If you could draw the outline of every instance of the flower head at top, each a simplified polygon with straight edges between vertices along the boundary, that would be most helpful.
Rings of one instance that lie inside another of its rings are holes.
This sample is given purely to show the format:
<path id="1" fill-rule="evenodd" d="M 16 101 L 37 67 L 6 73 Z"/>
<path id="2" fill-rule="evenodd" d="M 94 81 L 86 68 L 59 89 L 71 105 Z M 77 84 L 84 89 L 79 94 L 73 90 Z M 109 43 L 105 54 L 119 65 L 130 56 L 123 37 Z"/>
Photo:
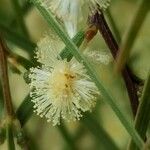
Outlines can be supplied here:
<path id="1" fill-rule="evenodd" d="M 62 60 L 59 56 L 60 50 L 62 50 L 64 46 L 62 42 L 50 36 L 46 35 L 38 44 L 37 51 L 37 59 L 42 65 L 41 67 L 31 68 L 30 70 L 31 72 L 29 76 L 31 80 L 30 87 L 33 91 L 30 93 L 32 101 L 34 104 L 35 112 L 42 117 L 47 118 L 47 121 L 51 121 L 55 125 L 59 124 L 61 119 L 68 121 L 72 121 L 79 120 L 82 115 L 82 112 L 89 111 L 94 107 L 98 93 L 97 88 L 90 78 L 84 66 L 80 63 L 74 58 L 69 62 L 66 60 Z"/>
<path id="2" fill-rule="evenodd" d="M 109 5 L 110 4 L 110 0 L 37 0 L 37 2 L 40 2 L 42 6 L 49 10 L 53 12 L 54 15 L 62 20 L 67 31 L 70 37 L 73 37 L 77 32 L 78 21 L 79 22 L 81 20 L 82 16 L 81 14 L 83 13 L 82 11 L 82 7 L 86 7 L 85 6 L 86 3 L 89 9 L 90 8 L 96 10 L 94 9 L 100 8 L 101 10 L 105 10 Z"/>

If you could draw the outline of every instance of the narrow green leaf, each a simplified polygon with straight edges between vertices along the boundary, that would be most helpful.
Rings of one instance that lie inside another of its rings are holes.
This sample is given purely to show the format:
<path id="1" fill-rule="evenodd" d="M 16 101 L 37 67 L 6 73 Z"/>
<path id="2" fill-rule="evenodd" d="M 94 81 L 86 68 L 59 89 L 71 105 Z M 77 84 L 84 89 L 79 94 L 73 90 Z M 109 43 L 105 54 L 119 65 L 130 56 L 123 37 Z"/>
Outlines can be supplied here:
<path id="1" fill-rule="evenodd" d="M 120 71 L 121 70 L 122 70 L 126 62 L 129 57 L 131 51 L 134 43 L 139 32 L 150 9 L 150 5 L 149 0 L 141 0 L 139 5 L 137 9 L 130 25 L 128 28 L 126 33 L 122 41 L 122 43 L 120 47 L 120 52 L 118 56 L 116 66 L 116 70 Z"/>
<path id="2" fill-rule="evenodd" d="M 6 130 L 6 134 L 7 142 L 8 150 L 15 150 L 15 146 L 14 141 L 12 128 L 11 124 L 8 123 L 7 126 Z"/>
<path id="3" fill-rule="evenodd" d="M 41 6 L 39 2 L 35 0 L 32 0 L 34 4 L 40 12 L 47 22 L 50 27 L 55 31 L 65 44 L 68 48 L 72 54 L 73 55 L 75 56 L 78 61 L 83 62 L 84 65 L 88 71 L 89 74 L 95 83 L 105 100 L 111 107 L 116 114 L 127 131 L 131 136 L 137 145 L 138 147 L 142 149 L 144 144 L 142 140 L 134 128 L 126 118 L 125 116 L 116 104 L 111 95 L 109 95 L 104 87 L 101 83 L 102 83 L 98 76 L 97 72 L 94 70 L 92 66 L 81 53 L 75 45 L 63 30 L 62 27 L 61 27 L 53 16 L 51 12 Z"/>
<path id="4" fill-rule="evenodd" d="M 16 114 L 18 119 L 20 122 L 21 126 L 25 126 L 24 125 L 32 115 L 33 113 L 33 103 L 31 101 L 30 95 L 28 94 L 23 101 L 17 110 Z"/>
<path id="5" fill-rule="evenodd" d="M 72 40 L 76 45 L 78 48 L 82 43 L 83 41 L 85 36 L 85 32 L 83 31 L 78 32 L 75 36 L 74 36 Z M 68 62 L 73 56 L 70 52 L 66 46 L 61 52 L 60 54 L 61 58 L 64 58 L 62 59 L 67 58 Z"/>
<path id="6" fill-rule="evenodd" d="M 8 50 L 8 57 L 9 57 L 15 60 L 17 64 L 19 64 L 24 67 L 24 68 L 28 70 L 32 67 L 38 64 L 33 63 L 27 59 L 22 56 L 19 55 L 10 50 Z"/>
<path id="7" fill-rule="evenodd" d="M 135 123 L 135 128 L 143 140 L 146 138 L 146 133 L 150 120 L 150 74 L 149 74 L 146 82 L 144 88 L 142 96 L 140 103 L 140 105 L 136 116 Z M 138 148 L 135 144 L 134 141 L 131 141 L 129 147 L 130 150 L 138 150 Z"/>
<path id="8" fill-rule="evenodd" d="M 16 61 L 26 69 L 29 70 L 31 67 L 35 66 L 33 65 L 35 64 L 25 58 L 19 55 L 15 54 L 14 55 L 15 59 L 16 57 Z"/>

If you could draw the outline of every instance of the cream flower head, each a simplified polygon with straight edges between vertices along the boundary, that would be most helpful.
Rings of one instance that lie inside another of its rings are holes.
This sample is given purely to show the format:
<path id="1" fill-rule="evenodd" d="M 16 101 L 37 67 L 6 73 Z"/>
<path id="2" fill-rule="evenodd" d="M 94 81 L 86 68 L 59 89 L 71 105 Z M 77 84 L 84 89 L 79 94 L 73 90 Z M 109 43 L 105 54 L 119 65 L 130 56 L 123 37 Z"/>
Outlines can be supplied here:
<path id="1" fill-rule="evenodd" d="M 80 63 L 74 58 L 69 62 L 66 60 L 62 60 L 59 56 L 60 50 L 62 50 L 64 46 L 61 41 L 47 35 L 38 43 L 37 52 L 37 59 L 42 65 L 41 67 L 31 68 L 29 77 L 31 80 L 30 87 L 33 91 L 30 93 L 32 101 L 34 104 L 35 112 L 42 117 L 46 117 L 47 121 L 51 121 L 55 125 L 60 124 L 60 120 L 63 119 L 67 121 L 72 121 L 79 120 L 82 116 L 81 112 L 90 111 L 94 106 L 96 101 L 96 97 L 98 94 L 97 88 L 90 78 L 84 66 Z"/>
<path id="2" fill-rule="evenodd" d="M 72 38 L 77 32 L 77 26 L 79 21 L 81 20 L 82 16 L 82 7 L 86 6 L 84 5 L 85 3 L 88 7 L 89 8 L 94 9 L 92 8 L 97 9 L 98 6 L 101 10 L 104 10 L 109 6 L 110 2 L 110 0 L 35 0 L 38 2 L 45 8 L 48 9 L 53 12 L 54 15 L 62 20 L 67 31 L 69 36 Z"/>

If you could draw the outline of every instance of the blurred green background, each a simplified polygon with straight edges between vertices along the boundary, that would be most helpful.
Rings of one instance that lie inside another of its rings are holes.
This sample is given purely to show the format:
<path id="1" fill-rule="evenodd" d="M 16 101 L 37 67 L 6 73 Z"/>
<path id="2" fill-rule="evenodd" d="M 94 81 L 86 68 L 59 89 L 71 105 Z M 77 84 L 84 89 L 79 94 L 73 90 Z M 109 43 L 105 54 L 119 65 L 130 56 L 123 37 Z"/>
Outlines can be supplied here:
<path id="1" fill-rule="evenodd" d="M 62 150 L 69 149 L 65 141 L 62 136 L 57 127 L 53 127 L 51 123 L 47 123 L 45 119 L 42 119 L 34 114 L 24 127 L 27 133 L 27 136 L 31 138 L 35 146 L 34 150 Z M 148 71 L 150 67 L 150 39 L 149 41 L 150 33 L 150 17 L 147 17 L 138 36 L 134 45 L 132 53 L 128 62 L 132 69 L 135 74 L 142 79 L 146 78 Z M 105 100 L 100 97 L 97 102 L 95 109 L 92 113 L 99 123 L 112 138 L 121 150 L 127 149 L 126 148 L 129 140 L 129 136 L 113 112 L 107 104 L 105 104 Z M 94 62 L 92 59 L 91 61 L 102 79 L 105 86 L 109 91 L 116 99 L 119 106 L 126 114 L 128 118 L 132 121 L 133 119 L 131 112 L 128 96 L 123 82 L 120 76 L 115 74 L 113 70 L 113 63 L 108 64 L 110 65 L 105 65 L 100 62 Z M 48 30 L 48 26 L 37 10 L 29 3 L 25 0 L 20 0 L 26 25 L 29 33 L 30 40 L 36 43 L 43 35 Z M 112 0 L 110 10 L 119 30 L 122 38 L 125 32 L 131 21 L 133 15 L 135 11 L 137 4 L 137 0 Z M 80 120 L 79 122 L 65 123 L 72 136 L 77 136 L 76 142 L 78 149 L 83 150 L 106 150 L 102 143 L 98 142 L 93 135 L 88 129 L 84 123 L 84 126 Z M 16 110 L 26 95 L 29 93 L 29 86 L 25 82 L 23 78 L 23 74 L 27 71 L 22 67 L 18 68 L 22 71 L 21 75 L 15 73 L 9 70 L 9 75 L 11 92 L 13 103 Z M 5 26 L 9 29 L 16 32 L 22 36 L 24 36 L 21 32 L 19 28 L 16 23 L 16 15 L 11 0 L 0 0 L 0 30 L 3 34 L 3 29 L 1 25 Z M 102 38 L 98 33 L 89 46 L 89 49 L 92 51 L 110 52 L 109 51 Z M 18 47 L 10 40 L 6 38 L 9 48 L 13 51 L 26 58 L 30 58 L 28 54 L 25 50 Z M 0 149 L 5 150 L 6 148 L 6 142 L 4 145 L 0 145 Z M 17 147 L 17 150 L 21 148 Z"/>

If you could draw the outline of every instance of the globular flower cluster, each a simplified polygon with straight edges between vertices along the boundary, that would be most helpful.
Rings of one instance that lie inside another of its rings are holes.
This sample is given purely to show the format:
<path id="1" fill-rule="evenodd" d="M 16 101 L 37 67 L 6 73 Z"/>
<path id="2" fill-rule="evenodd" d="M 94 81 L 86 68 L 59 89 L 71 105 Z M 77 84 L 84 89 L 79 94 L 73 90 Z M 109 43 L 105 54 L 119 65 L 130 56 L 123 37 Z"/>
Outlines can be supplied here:
<path id="1" fill-rule="evenodd" d="M 104 10 L 109 6 L 110 2 L 110 0 L 37 0 L 44 8 L 48 9 L 53 12 L 54 15 L 63 21 L 63 23 L 70 37 L 73 37 L 77 31 L 77 28 L 79 20 L 81 20 L 82 16 L 82 8 L 87 6 L 88 9 L 91 10 L 99 9 Z"/>
<path id="2" fill-rule="evenodd" d="M 94 107 L 98 93 L 98 89 L 97 88 L 90 78 L 84 66 L 80 63 L 74 58 L 69 62 L 66 59 L 62 60 L 59 55 L 60 52 L 64 47 L 63 43 L 59 40 L 52 36 L 46 35 L 38 44 L 37 50 L 36 52 L 37 56 L 36 57 L 38 61 L 42 64 L 42 66 L 30 69 L 30 73 L 29 77 L 31 80 L 30 87 L 32 91 L 30 94 L 32 101 L 34 104 L 35 112 L 42 117 L 47 118 L 47 121 L 51 121 L 55 125 L 59 124 L 61 119 L 68 121 L 72 121 L 79 120 L 82 115 L 82 112 L 89 111 Z"/>

